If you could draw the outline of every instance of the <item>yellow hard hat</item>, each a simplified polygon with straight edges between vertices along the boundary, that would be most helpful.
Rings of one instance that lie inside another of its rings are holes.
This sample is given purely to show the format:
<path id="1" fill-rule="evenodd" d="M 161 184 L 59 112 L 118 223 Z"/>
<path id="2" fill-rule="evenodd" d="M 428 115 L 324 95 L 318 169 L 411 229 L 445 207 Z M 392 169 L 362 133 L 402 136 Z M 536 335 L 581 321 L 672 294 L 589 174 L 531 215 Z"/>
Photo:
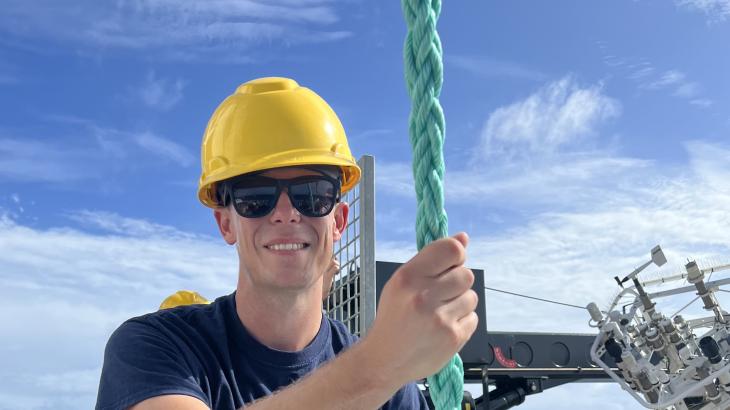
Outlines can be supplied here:
<path id="1" fill-rule="evenodd" d="M 349 191 L 360 179 L 361 171 L 351 153 L 342 124 L 333 110 L 320 96 L 291 79 L 275 77 L 268 77 L 250 81 L 239 86 L 235 92 L 221 103 L 211 117 L 204 135 L 201 151 L 202 173 L 199 181 L 198 196 L 203 204 L 210 207 L 218 207 L 215 191 L 216 183 L 238 175 L 275 168 L 305 165 L 337 165 L 342 171 L 342 193 Z"/>
<path id="2" fill-rule="evenodd" d="M 194 291 L 184 290 L 180 290 L 169 296 L 160 304 L 159 310 L 167 309 L 172 308 L 179 306 L 198 304 L 209 304 L 210 302 L 198 293 Z"/>

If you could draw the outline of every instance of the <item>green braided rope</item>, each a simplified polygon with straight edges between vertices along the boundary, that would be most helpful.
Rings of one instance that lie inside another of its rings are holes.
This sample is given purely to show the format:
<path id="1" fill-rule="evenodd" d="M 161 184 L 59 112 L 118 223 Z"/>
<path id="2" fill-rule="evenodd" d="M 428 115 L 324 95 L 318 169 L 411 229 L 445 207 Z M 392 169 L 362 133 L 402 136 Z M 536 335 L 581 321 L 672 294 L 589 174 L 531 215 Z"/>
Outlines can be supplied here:
<path id="1" fill-rule="evenodd" d="M 419 250 L 432 241 L 448 235 L 448 220 L 444 207 L 443 180 L 444 175 L 443 146 L 445 134 L 445 124 L 444 115 L 438 99 L 443 81 L 442 46 L 435 26 L 441 11 L 441 0 L 402 0 L 402 7 L 408 27 L 408 31 L 404 46 L 404 56 L 405 74 L 408 90 L 413 105 L 409 120 L 409 132 L 411 144 L 413 148 L 413 168 L 418 207 L 416 223 L 417 245 Z M 463 364 L 457 353 L 437 374 L 428 378 L 429 388 L 433 402 L 438 410 L 451 409 L 460 409 L 463 396 Z"/>

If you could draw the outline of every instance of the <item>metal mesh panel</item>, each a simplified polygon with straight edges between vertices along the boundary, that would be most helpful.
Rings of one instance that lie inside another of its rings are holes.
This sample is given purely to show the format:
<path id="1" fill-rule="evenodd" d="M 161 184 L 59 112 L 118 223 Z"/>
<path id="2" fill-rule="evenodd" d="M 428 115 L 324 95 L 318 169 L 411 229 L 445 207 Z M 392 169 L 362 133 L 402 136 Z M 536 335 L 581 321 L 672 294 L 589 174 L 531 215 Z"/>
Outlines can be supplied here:
<path id="1" fill-rule="evenodd" d="M 330 317 L 342 321 L 354 335 L 362 336 L 373 321 L 375 314 L 375 262 L 374 197 L 374 157 L 364 156 L 357 162 L 362 171 L 362 177 L 358 185 L 345 195 L 342 200 L 350 205 L 349 222 L 340 242 L 335 245 L 334 254 L 340 265 L 340 271 L 335 275 L 333 287 L 324 303 L 325 310 Z"/>

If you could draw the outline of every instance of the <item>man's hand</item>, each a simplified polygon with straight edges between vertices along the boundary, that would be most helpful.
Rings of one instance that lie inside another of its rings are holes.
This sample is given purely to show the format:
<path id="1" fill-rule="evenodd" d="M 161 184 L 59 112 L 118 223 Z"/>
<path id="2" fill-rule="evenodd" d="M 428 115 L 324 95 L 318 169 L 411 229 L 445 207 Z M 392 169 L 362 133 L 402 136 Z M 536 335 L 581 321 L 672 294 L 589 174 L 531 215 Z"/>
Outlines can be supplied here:
<path id="1" fill-rule="evenodd" d="M 478 300 L 477 294 L 471 289 L 474 279 L 473 272 L 464 267 L 468 237 L 464 232 L 454 236 L 434 241 L 425 247 L 414 257 L 395 272 L 382 291 L 375 321 L 362 343 L 374 365 L 373 369 L 400 385 L 436 373 L 457 352 L 461 349 L 476 329 L 478 319 L 475 310 Z"/>

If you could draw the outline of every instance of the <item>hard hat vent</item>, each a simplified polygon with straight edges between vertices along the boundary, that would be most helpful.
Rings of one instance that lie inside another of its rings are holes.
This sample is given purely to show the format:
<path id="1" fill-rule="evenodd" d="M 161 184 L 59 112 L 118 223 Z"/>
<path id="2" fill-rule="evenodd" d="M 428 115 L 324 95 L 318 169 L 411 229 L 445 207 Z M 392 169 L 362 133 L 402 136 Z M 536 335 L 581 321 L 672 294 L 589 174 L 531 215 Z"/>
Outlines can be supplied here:
<path id="1" fill-rule="evenodd" d="M 298 83 L 292 79 L 277 77 L 268 77 L 247 82 L 238 87 L 236 91 L 237 94 L 261 94 L 270 92 L 291 90 L 299 87 Z"/>

